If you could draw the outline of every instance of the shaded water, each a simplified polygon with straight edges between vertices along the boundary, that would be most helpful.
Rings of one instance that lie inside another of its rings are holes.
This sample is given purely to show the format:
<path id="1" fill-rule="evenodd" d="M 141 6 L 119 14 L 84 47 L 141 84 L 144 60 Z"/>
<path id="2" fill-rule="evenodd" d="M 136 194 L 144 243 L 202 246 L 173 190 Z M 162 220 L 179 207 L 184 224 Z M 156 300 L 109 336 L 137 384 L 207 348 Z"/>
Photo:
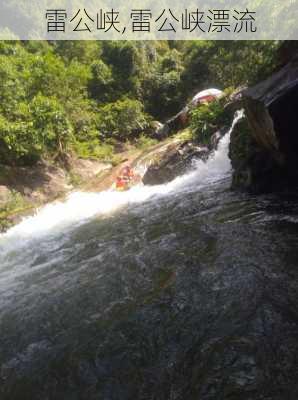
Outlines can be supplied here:
<path id="1" fill-rule="evenodd" d="M 49 206 L 0 237 L 0 399 L 61 400 L 199 399 L 296 399 L 298 394 L 298 217 L 297 196 L 283 198 L 279 196 L 254 197 L 231 192 L 229 165 L 227 155 L 228 137 L 226 135 L 213 159 L 206 164 L 197 161 L 193 172 L 167 185 L 155 187 L 137 187 L 126 193 L 74 194 L 64 203 Z"/>

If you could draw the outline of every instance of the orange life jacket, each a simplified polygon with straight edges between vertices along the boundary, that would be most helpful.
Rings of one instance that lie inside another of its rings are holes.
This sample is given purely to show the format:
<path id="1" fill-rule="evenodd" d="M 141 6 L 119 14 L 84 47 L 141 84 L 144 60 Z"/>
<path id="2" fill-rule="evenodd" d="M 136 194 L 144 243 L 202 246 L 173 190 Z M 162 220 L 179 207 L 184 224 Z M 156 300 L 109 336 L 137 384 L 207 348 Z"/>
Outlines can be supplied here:
<path id="1" fill-rule="evenodd" d="M 120 178 L 117 178 L 116 183 L 116 188 L 124 188 L 126 185 L 126 181 Z"/>

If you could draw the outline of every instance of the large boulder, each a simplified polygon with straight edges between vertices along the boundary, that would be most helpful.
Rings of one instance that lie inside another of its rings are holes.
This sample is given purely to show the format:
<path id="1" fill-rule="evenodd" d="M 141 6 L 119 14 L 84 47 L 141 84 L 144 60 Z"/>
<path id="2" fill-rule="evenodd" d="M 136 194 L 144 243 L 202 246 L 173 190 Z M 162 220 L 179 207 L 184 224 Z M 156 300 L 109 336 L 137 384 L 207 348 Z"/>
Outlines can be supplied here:
<path id="1" fill-rule="evenodd" d="M 169 135 L 177 132 L 182 129 L 187 125 L 189 118 L 188 114 L 189 110 L 189 106 L 185 106 L 183 109 L 171 118 L 167 120 L 164 124 L 159 127 L 156 132 L 155 137 L 159 139 L 160 140 L 166 139 Z"/>
<path id="2" fill-rule="evenodd" d="M 242 101 L 245 111 L 246 119 L 237 123 L 231 136 L 230 154 L 234 171 L 234 187 L 241 187 L 261 191 L 279 188 L 285 184 L 295 183 L 298 176 L 298 137 L 297 133 L 298 121 L 297 107 L 298 103 L 298 58 L 294 58 L 287 65 L 266 80 L 253 87 L 242 92 Z"/>
<path id="3" fill-rule="evenodd" d="M 180 175 L 184 174 L 187 170 L 191 168 L 191 164 L 194 157 L 203 159 L 207 159 L 209 152 L 208 146 L 199 146 L 193 142 L 187 141 L 182 142 L 175 142 L 171 143 L 162 150 L 153 155 L 149 166 L 142 179 L 144 184 L 149 185 L 153 185 L 162 184 L 171 181 Z"/>
<path id="4" fill-rule="evenodd" d="M 275 181 L 274 177 L 277 173 L 277 167 L 275 161 L 267 150 L 258 145 L 253 136 L 251 130 L 247 117 L 244 114 L 243 117 L 236 122 L 231 133 L 231 138 L 230 142 L 229 155 L 233 169 L 232 189 L 243 189 L 253 192 L 268 191 L 273 189 Z"/>
<path id="5" fill-rule="evenodd" d="M 280 71 L 265 81 L 250 89 L 243 92 L 244 105 L 251 131 L 257 143 L 271 153 L 279 164 L 284 164 L 289 160 L 289 156 L 293 149 L 296 152 L 298 142 L 296 132 L 298 120 L 298 115 L 296 109 L 298 98 L 298 60 L 290 63 Z"/>
<path id="6" fill-rule="evenodd" d="M 84 159 L 75 159 L 72 161 L 71 168 L 71 173 L 77 175 L 79 179 L 83 182 L 85 182 L 93 178 L 102 174 L 102 173 L 112 169 L 112 165 L 111 163 L 101 162 L 96 160 Z"/>
<path id="7" fill-rule="evenodd" d="M 147 154 L 148 155 L 139 162 L 144 165 L 149 165 L 142 179 L 143 183 L 147 185 L 152 185 L 163 184 L 171 181 L 177 177 L 184 174 L 192 168 L 194 159 L 199 159 L 206 161 L 211 153 L 216 149 L 220 139 L 227 133 L 228 127 L 222 127 L 214 132 L 209 138 L 206 144 L 202 144 L 196 141 L 189 140 L 173 139 L 164 145 L 159 146 Z"/>

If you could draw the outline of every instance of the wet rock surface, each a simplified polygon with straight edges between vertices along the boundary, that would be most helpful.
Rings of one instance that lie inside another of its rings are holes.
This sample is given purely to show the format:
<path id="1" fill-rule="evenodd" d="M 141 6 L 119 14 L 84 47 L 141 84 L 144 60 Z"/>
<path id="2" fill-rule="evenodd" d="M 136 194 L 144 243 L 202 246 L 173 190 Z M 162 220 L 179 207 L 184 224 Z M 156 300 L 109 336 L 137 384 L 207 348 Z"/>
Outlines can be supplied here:
<path id="1" fill-rule="evenodd" d="M 26 216 L 35 212 L 36 208 L 41 206 L 41 205 L 59 198 L 63 198 L 68 193 L 80 184 L 88 185 L 92 189 L 100 182 L 103 188 L 111 185 L 111 182 L 106 183 L 104 179 L 109 172 L 113 168 L 111 164 L 93 160 L 75 159 L 65 155 L 64 161 L 64 166 L 52 164 L 46 161 L 40 162 L 33 166 L 29 167 L 16 167 L 0 165 L 1 172 L 0 177 L 0 213 L 2 210 L 2 218 L 0 221 L 0 231 L 2 232 L 21 221 Z"/>
<path id="2" fill-rule="evenodd" d="M 231 139 L 231 152 L 232 162 L 235 169 L 234 180 L 234 186 L 255 191 L 265 191 L 276 190 L 291 186 L 296 186 L 298 174 L 298 160 L 297 156 L 298 142 L 296 132 L 298 124 L 298 115 L 296 111 L 298 102 L 298 58 L 293 57 L 290 62 L 265 81 L 260 83 L 254 87 L 243 91 L 241 103 L 245 110 L 246 118 L 245 127 L 243 122 L 236 127 L 238 133 L 233 135 Z M 238 132 L 242 129 L 242 135 Z M 241 154 L 237 152 L 241 148 Z M 248 174 L 249 178 L 243 178 Z"/>
<path id="3" fill-rule="evenodd" d="M 68 170 L 57 165 L 51 164 L 48 162 L 39 162 L 36 166 L 28 167 L 19 167 L 17 168 L 2 166 L 2 175 L 0 179 L 0 183 L 2 182 L 9 187 L 34 200 L 37 198 L 41 201 L 55 198 L 69 191 L 72 187 L 70 180 L 69 173 L 70 173 L 83 181 L 93 178 L 97 175 L 112 168 L 110 164 L 100 162 L 91 160 L 75 159 L 73 160 L 68 160 Z"/>
<path id="4" fill-rule="evenodd" d="M 142 180 L 145 185 L 154 185 L 161 184 L 172 181 L 174 179 L 178 176 L 183 174 L 191 168 L 191 165 L 194 158 L 198 158 L 206 160 L 210 151 L 207 146 L 200 146 L 197 144 L 188 141 L 188 142 L 170 144 L 163 152 L 160 152 L 154 156 Z"/>
<path id="5" fill-rule="evenodd" d="M 233 169 L 232 188 L 245 190 L 256 193 L 272 191 L 273 190 L 280 186 L 280 181 L 282 178 L 280 168 L 269 151 L 263 148 L 257 143 L 252 134 L 250 125 L 246 116 L 244 115 L 235 125 L 231 133 L 229 155 Z"/>
<path id="6" fill-rule="evenodd" d="M 193 162 L 196 160 L 201 160 L 206 161 L 213 151 L 215 151 L 220 140 L 228 130 L 224 128 L 223 129 L 216 131 L 210 138 L 208 145 L 204 145 L 194 141 L 184 141 L 174 140 L 156 152 L 153 151 L 146 156 L 149 165 L 144 175 L 142 180 L 145 185 L 156 185 L 169 182 L 176 178 L 193 169 Z"/>

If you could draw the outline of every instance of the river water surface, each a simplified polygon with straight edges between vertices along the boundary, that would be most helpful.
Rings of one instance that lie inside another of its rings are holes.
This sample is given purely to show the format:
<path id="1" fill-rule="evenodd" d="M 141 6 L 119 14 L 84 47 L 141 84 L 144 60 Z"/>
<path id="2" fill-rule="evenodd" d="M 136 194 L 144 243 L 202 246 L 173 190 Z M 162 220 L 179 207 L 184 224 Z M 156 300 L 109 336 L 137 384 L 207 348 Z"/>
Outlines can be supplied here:
<path id="1" fill-rule="evenodd" d="M 222 139 L 217 151 L 207 163 L 196 161 L 191 172 L 166 185 L 151 187 L 138 186 L 125 193 L 108 191 L 100 193 L 73 193 L 66 202 L 49 205 L 0 237 L 0 400 L 143 400 L 298 399 L 298 216 L 297 195 L 274 195 L 258 197 L 235 193 L 230 190 L 231 171 L 228 153 L 229 134 Z"/>

